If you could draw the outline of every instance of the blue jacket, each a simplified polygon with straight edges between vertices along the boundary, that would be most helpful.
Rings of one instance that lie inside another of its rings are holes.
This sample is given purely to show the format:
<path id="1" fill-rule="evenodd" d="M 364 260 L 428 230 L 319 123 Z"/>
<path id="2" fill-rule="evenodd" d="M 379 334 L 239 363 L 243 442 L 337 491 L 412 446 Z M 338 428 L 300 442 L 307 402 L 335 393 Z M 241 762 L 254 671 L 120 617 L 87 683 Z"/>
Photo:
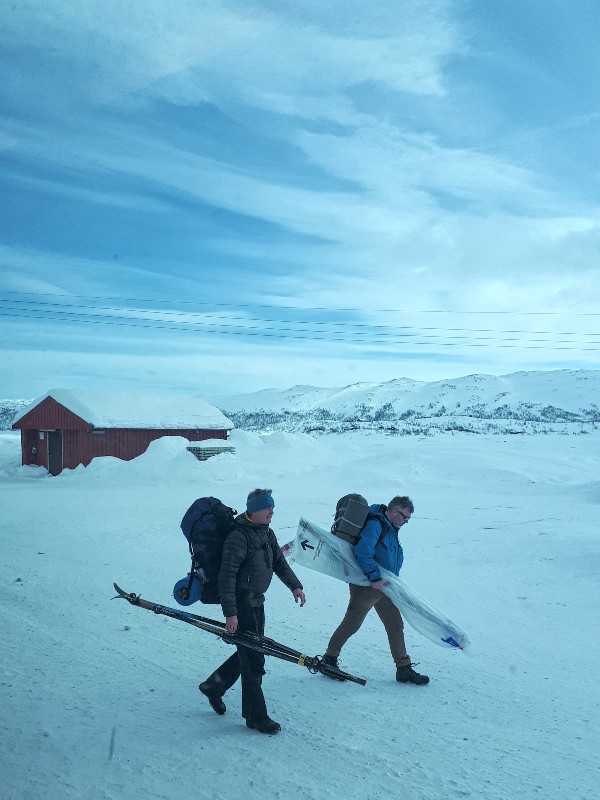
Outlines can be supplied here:
<path id="1" fill-rule="evenodd" d="M 359 539 L 353 550 L 355 558 L 369 581 L 374 582 L 381 579 L 380 566 L 398 576 L 403 562 L 403 551 L 398 539 L 398 531 L 385 516 L 386 506 L 377 504 L 370 507 L 369 518 L 361 532 Z"/>

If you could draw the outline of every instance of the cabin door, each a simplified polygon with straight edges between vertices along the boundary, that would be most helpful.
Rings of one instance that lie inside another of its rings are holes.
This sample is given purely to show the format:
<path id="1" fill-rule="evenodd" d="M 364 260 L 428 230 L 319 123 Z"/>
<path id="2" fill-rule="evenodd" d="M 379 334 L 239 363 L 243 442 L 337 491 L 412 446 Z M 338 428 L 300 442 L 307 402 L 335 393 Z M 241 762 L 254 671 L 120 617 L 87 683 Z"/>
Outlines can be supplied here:
<path id="1" fill-rule="evenodd" d="M 48 467 L 50 474 L 57 475 L 63 470 L 63 454 L 62 435 L 60 431 L 48 431 L 47 434 L 48 460 Z"/>

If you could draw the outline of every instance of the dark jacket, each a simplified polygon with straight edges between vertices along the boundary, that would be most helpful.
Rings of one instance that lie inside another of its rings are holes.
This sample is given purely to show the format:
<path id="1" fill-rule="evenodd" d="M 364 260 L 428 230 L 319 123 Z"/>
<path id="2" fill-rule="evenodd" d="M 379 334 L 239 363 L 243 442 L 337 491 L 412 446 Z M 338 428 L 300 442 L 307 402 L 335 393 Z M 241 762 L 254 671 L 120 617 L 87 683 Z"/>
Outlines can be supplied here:
<path id="1" fill-rule="evenodd" d="M 354 547 L 354 554 L 357 561 L 369 581 L 374 582 L 381 579 L 379 565 L 398 576 L 403 560 L 403 551 L 398 539 L 398 531 L 392 524 L 385 515 L 386 505 L 372 505 L 370 510 L 368 519 L 360 534 L 358 542 Z"/>
<path id="2" fill-rule="evenodd" d="M 259 525 L 250 521 L 244 513 L 234 519 L 234 525 L 224 544 L 222 561 L 218 581 L 222 608 L 225 617 L 237 615 L 239 604 L 247 604 L 254 607 L 262 605 L 264 601 L 264 595 L 270 584 L 274 572 L 291 591 L 297 588 L 302 589 L 302 585 L 285 559 L 272 529 L 266 525 Z"/>

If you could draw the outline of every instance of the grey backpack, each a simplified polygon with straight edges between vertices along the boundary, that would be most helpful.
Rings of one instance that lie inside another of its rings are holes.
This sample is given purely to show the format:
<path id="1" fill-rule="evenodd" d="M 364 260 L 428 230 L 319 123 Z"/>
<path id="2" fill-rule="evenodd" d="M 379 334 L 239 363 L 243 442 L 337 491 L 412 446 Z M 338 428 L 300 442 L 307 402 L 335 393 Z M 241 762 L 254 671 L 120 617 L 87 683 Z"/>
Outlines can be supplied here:
<path id="1" fill-rule="evenodd" d="M 355 545 L 364 526 L 367 520 L 370 507 L 366 499 L 361 494 L 347 494 L 338 500 L 333 524 L 331 528 L 331 533 L 349 543 Z"/>

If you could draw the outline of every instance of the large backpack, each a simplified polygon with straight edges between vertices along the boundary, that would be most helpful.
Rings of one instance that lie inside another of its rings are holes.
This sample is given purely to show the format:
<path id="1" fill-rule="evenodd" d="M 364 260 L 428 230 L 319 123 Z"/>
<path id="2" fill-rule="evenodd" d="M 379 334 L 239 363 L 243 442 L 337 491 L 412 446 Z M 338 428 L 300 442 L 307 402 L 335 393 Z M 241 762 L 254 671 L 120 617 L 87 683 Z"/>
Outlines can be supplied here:
<path id="1" fill-rule="evenodd" d="M 379 518 L 371 513 L 368 501 L 360 494 L 351 493 L 343 496 L 337 501 L 334 519 L 331 529 L 331 533 L 354 546 L 358 541 L 363 528 L 370 519 L 375 519 L 381 527 L 380 541 L 385 534 L 386 529 Z"/>
<path id="2" fill-rule="evenodd" d="M 366 499 L 361 494 L 347 494 L 337 501 L 333 525 L 330 532 L 353 545 L 357 543 L 360 533 L 366 522 L 368 517 L 370 508 Z"/>
<path id="3" fill-rule="evenodd" d="M 181 605 L 189 605 L 197 600 L 209 604 L 219 603 L 218 577 L 221 565 L 223 546 L 226 538 L 230 532 L 237 512 L 215 497 L 203 497 L 196 500 L 185 513 L 181 523 L 181 528 L 188 542 L 193 565 L 187 578 L 175 584 L 174 597 Z"/>

